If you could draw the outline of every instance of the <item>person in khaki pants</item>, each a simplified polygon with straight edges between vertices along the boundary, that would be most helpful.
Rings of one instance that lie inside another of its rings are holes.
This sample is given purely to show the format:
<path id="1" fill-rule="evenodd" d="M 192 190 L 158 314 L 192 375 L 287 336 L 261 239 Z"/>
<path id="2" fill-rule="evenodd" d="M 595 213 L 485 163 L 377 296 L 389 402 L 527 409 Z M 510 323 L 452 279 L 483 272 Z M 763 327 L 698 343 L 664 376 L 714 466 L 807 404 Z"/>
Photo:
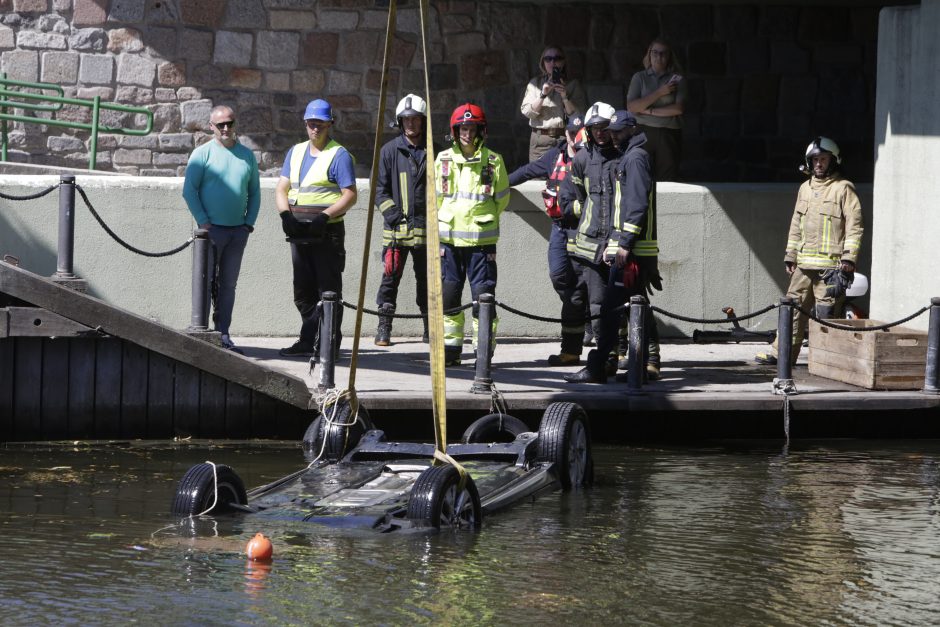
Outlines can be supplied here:
<path id="1" fill-rule="evenodd" d="M 828 137 L 816 137 L 807 148 L 804 166 L 800 168 L 811 177 L 800 188 L 789 232 L 784 262 L 790 281 L 787 294 L 802 311 L 810 311 L 815 305 L 815 315 L 821 319 L 837 317 L 841 312 L 846 290 L 852 283 L 864 232 L 864 227 L 860 203 L 853 184 L 840 176 L 841 155 L 838 145 Z M 795 363 L 800 351 L 807 323 L 807 316 L 798 313 L 794 316 L 791 363 Z M 757 354 L 754 359 L 758 364 L 776 365 L 778 344 L 775 340 L 770 352 Z"/>

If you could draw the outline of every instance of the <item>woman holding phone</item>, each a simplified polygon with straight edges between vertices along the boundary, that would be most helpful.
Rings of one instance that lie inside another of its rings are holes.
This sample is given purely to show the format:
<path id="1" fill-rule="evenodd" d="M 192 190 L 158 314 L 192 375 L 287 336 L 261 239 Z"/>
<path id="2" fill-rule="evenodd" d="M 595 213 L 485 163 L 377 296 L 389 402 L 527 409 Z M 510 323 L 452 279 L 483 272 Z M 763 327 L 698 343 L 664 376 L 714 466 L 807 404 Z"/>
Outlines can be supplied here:
<path id="1" fill-rule="evenodd" d="M 576 112 L 584 112 L 587 107 L 585 91 L 578 81 L 567 77 L 565 54 L 559 46 L 550 45 L 545 48 L 540 56 L 539 67 L 540 75 L 533 78 L 527 85 L 520 111 L 529 119 L 531 130 L 529 149 L 529 160 L 534 161 L 565 138 L 566 118 Z"/>
<path id="2" fill-rule="evenodd" d="M 681 74 L 681 70 L 669 44 L 661 38 L 656 38 L 650 45 L 643 60 L 645 69 L 633 75 L 627 92 L 627 109 L 635 115 L 639 125 L 647 137 L 646 149 L 652 158 L 654 180 L 659 181 L 678 181 L 679 164 L 681 156 L 681 136 L 682 116 L 687 95 L 687 85 Z"/>

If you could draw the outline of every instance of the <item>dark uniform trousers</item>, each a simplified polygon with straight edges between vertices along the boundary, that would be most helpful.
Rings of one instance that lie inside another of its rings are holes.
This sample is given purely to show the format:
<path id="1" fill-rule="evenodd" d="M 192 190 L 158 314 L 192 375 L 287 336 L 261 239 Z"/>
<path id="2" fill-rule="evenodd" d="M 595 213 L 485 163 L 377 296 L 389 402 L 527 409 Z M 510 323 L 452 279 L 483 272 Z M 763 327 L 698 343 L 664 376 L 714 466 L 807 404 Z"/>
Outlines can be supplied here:
<path id="1" fill-rule="evenodd" d="M 497 280 L 497 263 L 488 257 L 496 252 L 496 245 L 465 247 L 458 247 L 448 244 L 441 244 L 442 253 L 441 266 L 443 287 L 442 292 L 443 309 L 446 311 L 460 306 L 465 282 L 469 279 L 472 299 L 474 301 L 473 316 L 478 318 L 478 298 L 480 294 L 487 293 L 495 295 Z"/>
<path id="2" fill-rule="evenodd" d="M 319 351 L 319 329 L 322 310 L 318 305 L 325 291 L 335 291 L 342 299 L 342 275 L 345 265 L 346 253 L 344 245 L 345 233 L 344 223 L 327 224 L 322 240 L 315 239 L 309 242 L 291 242 L 294 302 L 301 316 L 302 322 L 299 341 L 315 347 L 315 352 Z M 344 308 L 340 305 L 338 309 L 336 326 L 334 336 L 334 346 L 338 347 L 341 340 L 341 326 Z"/>
<path id="3" fill-rule="evenodd" d="M 405 264 L 409 255 L 411 255 L 416 283 L 416 303 L 421 313 L 427 313 L 427 263 L 426 250 L 425 246 L 405 247 L 396 247 L 384 246 L 382 256 L 384 268 L 376 302 L 379 307 L 385 304 L 397 305 L 397 298 L 400 283 L 403 277 Z"/>
<path id="4" fill-rule="evenodd" d="M 552 224 L 548 245 L 548 256 L 549 274 L 552 285 L 561 300 L 562 335 L 561 350 L 564 354 L 581 355 L 584 329 L 583 319 L 589 315 L 587 291 L 584 286 L 579 286 L 578 277 L 567 249 L 568 233 L 559 220 L 555 220 Z"/>

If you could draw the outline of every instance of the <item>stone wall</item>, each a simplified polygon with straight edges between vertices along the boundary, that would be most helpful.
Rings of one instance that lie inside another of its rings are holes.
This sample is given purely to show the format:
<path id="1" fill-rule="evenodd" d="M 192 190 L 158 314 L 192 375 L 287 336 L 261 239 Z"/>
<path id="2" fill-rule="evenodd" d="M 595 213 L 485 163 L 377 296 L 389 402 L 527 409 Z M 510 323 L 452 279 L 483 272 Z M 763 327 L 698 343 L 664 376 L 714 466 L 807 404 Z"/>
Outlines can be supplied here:
<path id="1" fill-rule="evenodd" d="M 872 180 L 875 70 L 878 6 L 781 6 L 706 4 L 652 6 L 579 3 L 571 5 L 441 0 L 431 3 L 429 67 L 435 128 L 443 135 L 449 110 L 467 99 L 483 105 L 490 121 L 490 143 L 513 166 L 523 163 L 527 154 L 528 124 L 518 110 L 525 83 L 533 75 L 545 41 L 565 46 L 571 75 L 583 78 L 590 98 L 622 106 L 625 89 L 651 38 L 661 33 L 672 39 L 683 63 L 691 97 L 685 121 L 684 179 L 700 181 L 798 181 L 796 169 L 805 146 L 816 133 L 832 136 L 844 147 L 849 175 L 859 182 Z M 209 108 L 218 103 L 236 107 L 241 140 L 255 151 L 264 170 L 276 172 L 288 147 L 304 137 L 299 119 L 304 103 L 315 97 L 327 97 L 337 111 L 336 137 L 356 155 L 362 176 L 370 164 L 387 13 L 386 0 L 0 0 L 0 69 L 14 79 L 59 84 L 69 97 L 93 98 L 150 108 L 155 116 L 155 133 L 145 137 L 104 134 L 99 138 L 98 168 L 131 174 L 176 176 L 183 172 L 189 151 L 204 140 Z M 87 166 L 88 133 L 15 123 L 10 136 L 11 160 L 79 167 Z M 389 107 L 408 91 L 424 92 L 417 1 L 399 2 L 398 26 L 392 48 Z M 103 124 L 141 127 L 133 115 L 105 112 Z M 90 110 L 66 105 L 57 118 L 90 122 Z"/>

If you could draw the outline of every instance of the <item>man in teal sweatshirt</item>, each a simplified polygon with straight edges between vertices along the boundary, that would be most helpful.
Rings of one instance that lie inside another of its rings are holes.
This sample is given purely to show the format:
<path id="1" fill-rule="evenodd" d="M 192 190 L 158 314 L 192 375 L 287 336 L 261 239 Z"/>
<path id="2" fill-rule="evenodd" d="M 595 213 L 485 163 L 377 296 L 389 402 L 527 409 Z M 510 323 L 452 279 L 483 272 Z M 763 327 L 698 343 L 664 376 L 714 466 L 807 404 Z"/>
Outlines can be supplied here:
<path id="1" fill-rule="evenodd" d="M 221 342 L 226 348 L 240 352 L 231 340 L 229 333 L 235 296 L 235 291 L 243 254 L 249 235 L 253 230 L 260 206 L 260 186 L 258 165 L 253 152 L 236 141 L 234 110 L 226 106 L 216 106 L 209 116 L 214 138 L 196 148 L 190 156 L 186 170 L 183 196 L 199 228 L 208 230 L 214 253 L 213 274 L 212 279 L 217 296 L 213 300 L 213 318 L 215 330 L 221 333 Z"/>

